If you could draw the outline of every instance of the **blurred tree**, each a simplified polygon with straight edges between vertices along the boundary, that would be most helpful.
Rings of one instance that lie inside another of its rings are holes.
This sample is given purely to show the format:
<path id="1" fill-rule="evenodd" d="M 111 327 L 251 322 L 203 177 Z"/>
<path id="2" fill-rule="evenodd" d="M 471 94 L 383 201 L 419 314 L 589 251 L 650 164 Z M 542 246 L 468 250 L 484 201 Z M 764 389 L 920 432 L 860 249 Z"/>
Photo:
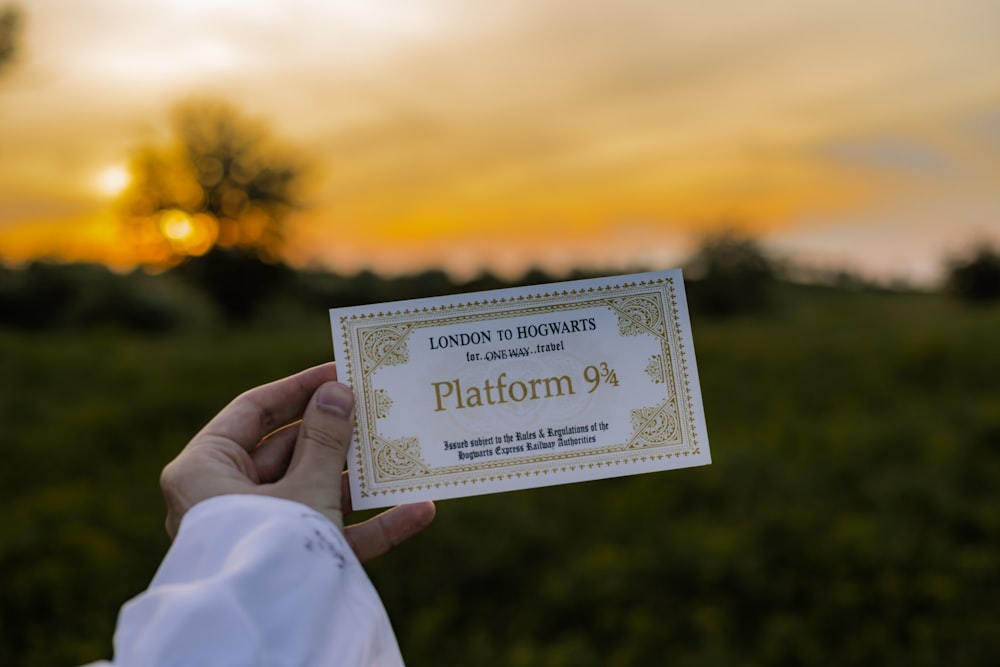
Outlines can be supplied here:
<path id="1" fill-rule="evenodd" d="M 764 252 L 756 241 L 730 229 L 715 233 L 704 238 L 700 247 L 689 261 L 685 268 L 691 309 L 708 315 L 723 316 L 759 310 L 767 306 L 770 299 L 770 291 L 776 272 L 772 261 Z"/>
<path id="2" fill-rule="evenodd" d="M 18 40 L 23 24 L 22 13 L 17 7 L 10 6 L 0 9 L 0 71 L 13 61 L 18 52 Z"/>
<path id="3" fill-rule="evenodd" d="M 124 214 L 132 239 L 153 263 L 174 264 L 186 257 L 204 254 L 214 247 L 240 248 L 265 260 L 274 260 L 280 255 L 285 219 L 294 206 L 303 171 L 302 162 L 274 140 L 264 124 L 245 117 L 227 104 L 213 100 L 183 104 L 174 112 L 173 125 L 174 138 L 171 145 L 139 149 L 133 161 L 133 183 L 124 195 Z"/>
<path id="4" fill-rule="evenodd" d="M 949 290 L 964 300 L 976 303 L 985 303 L 1000 300 L 1000 254 L 987 244 L 980 244 L 967 256 L 951 260 L 948 267 L 947 284 Z"/>
<path id="5" fill-rule="evenodd" d="M 162 266 L 181 265 L 176 272 L 203 289 L 230 320 L 247 320 L 253 313 L 257 304 L 278 288 L 291 271 L 277 263 L 283 246 L 285 217 L 293 210 L 303 173 L 302 161 L 274 140 L 263 123 L 246 118 L 229 105 L 215 100 L 182 104 L 173 115 L 173 140 L 169 145 L 139 149 L 132 164 L 133 182 L 122 199 L 126 229 L 144 262 Z"/>

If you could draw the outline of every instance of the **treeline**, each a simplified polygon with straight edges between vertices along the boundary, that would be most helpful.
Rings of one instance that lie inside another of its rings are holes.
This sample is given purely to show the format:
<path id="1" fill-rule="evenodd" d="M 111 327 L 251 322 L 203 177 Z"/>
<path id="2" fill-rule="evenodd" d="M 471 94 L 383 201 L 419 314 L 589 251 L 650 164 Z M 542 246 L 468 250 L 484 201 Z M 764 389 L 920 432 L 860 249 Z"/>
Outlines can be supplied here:
<path id="1" fill-rule="evenodd" d="M 330 308 L 595 277 L 616 271 L 575 271 L 565 276 L 534 269 L 511 281 L 486 272 L 471 280 L 457 281 L 441 269 L 388 278 L 367 270 L 351 276 L 313 270 L 296 270 L 284 263 L 265 261 L 247 250 L 217 247 L 202 256 L 193 257 L 160 274 L 151 274 L 141 268 L 122 275 L 98 264 L 67 264 L 37 261 L 20 268 L 0 267 L 0 327 L 19 330 L 48 331 L 112 328 L 155 334 L 216 326 L 293 324 Z M 777 282 L 802 280 L 800 272 L 766 254 L 755 240 L 729 233 L 708 237 L 685 265 L 685 276 L 690 308 L 695 315 L 723 317 L 766 312 L 774 307 L 774 286 Z M 1000 300 L 1000 253 L 987 246 L 979 246 L 965 256 L 948 260 L 943 289 L 964 302 L 986 304 Z M 809 276 L 812 280 L 847 289 L 875 291 L 885 288 L 844 271 Z"/>
<path id="2" fill-rule="evenodd" d="M 0 267 L 0 328 L 38 332 L 109 328 L 152 334 L 237 325 L 279 326 L 296 322 L 335 307 L 407 299 L 580 278 L 598 274 L 573 273 L 569 276 L 555 276 L 536 269 L 511 282 L 487 272 L 470 281 L 456 281 L 444 271 L 432 270 L 410 276 L 384 277 L 367 270 L 351 276 L 311 270 L 295 270 L 284 264 L 265 262 L 237 251 L 214 250 L 212 259 L 196 258 L 166 272 L 153 275 L 140 268 L 121 275 L 100 264 L 33 262 L 21 268 Z"/>

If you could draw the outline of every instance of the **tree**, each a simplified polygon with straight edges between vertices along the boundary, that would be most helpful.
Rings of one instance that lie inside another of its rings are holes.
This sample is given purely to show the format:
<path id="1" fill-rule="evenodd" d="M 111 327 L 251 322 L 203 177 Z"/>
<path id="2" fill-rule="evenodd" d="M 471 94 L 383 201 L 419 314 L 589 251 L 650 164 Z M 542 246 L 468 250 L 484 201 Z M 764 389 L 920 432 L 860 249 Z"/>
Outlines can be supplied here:
<path id="1" fill-rule="evenodd" d="M 294 208 L 303 170 L 300 160 L 274 141 L 264 124 L 241 115 L 226 103 L 205 101 L 184 104 L 175 111 L 173 119 L 173 141 L 168 145 L 140 149 L 132 162 L 133 182 L 124 199 L 124 215 L 129 233 L 141 256 L 151 264 L 172 265 L 188 257 L 202 255 L 216 247 L 238 249 L 268 262 L 279 258 L 283 243 L 285 218 Z"/>
<path id="2" fill-rule="evenodd" d="M 972 251 L 968 256 L 954 259 L 949 262 L 947 281 L 947 288 L 961 299 L 975 303 L 985 303 L 1000 300 L 1000 254 L 989 245 L 981 244 Z"/>
<path id="3" fill-rule="evenodd" d="M 13 61 L 18 52 L 18 40 L 23 24 L 21 11 L 13 5 L 0 9 L 0 71 Z"/>
<path id="4" fill-rule="evenodd" d="M 689 281 L 688 292 L 692 309 L 709 315 L 722 316 L 764 309 L 770 301 L 770 290 L 775 277 L 775 271 L 772 260 L 765 254 L 756 241 L 731 230 L 724 230 L 704 238 L 700 247 L 689 261 L 686 270 Z"/>
<path id="5" fill-rule="evenodd" d="M 195 102 L 180 106 L 173 115 L 173 141 L 169 145 L 139 149 L 132 163 L 133 181 L 123 200 L 125 226 L 143 262 L 156 265 L 175 266 L 174 272 L 203 290 L 230 321 L 245 321 L 253 315 L 258 304 L 280 288 L 290 277 L 292 271 L 278 261 L 283 246 L 285 217 L 294 209 L 303 170 L 301 161 L 276 142 L 261 122 L 245 118 L 229 105 L 218 102 Z"/>

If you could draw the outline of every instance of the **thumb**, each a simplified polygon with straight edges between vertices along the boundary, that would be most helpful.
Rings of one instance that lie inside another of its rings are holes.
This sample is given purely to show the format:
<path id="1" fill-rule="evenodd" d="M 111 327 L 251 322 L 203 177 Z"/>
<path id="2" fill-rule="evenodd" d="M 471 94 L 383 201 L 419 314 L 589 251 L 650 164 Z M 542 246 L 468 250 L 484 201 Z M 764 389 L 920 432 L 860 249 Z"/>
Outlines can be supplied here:
<path id="1" fill-rule="evenodd" d="M 305 411 L 300 427 L 293 455 L 287 473 L 278 485 L 289 495 L 323 513 L 338 525 L 342 526 L 341 507 L 341 474 L 344 469 L 348 447 L 352 438 L 354 419 L 354 397 L 350 388 L 338 382 L 327 382 L 320 386 L 313 395 Z"/>

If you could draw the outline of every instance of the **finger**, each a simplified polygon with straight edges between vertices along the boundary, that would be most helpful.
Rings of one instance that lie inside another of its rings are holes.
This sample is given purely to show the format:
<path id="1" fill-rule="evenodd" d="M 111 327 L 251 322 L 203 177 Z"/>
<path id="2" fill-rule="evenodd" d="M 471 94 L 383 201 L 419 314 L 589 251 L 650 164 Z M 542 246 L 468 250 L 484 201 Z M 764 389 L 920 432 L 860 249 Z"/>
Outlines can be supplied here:
<path id="1" fill-rule="evenodd" d="M 247 391 L 235 399 L 208 423 L 199 435 L 192 442 L 200 440 L 202 436 L 223 438 L 234 441 L 249 452 L 267 435 L 301 417 L 312 396 L 322 384 L 337 379 L 335 363 L 331 362 L 305 370 L 299 373 Z"/>
<path id="2" fill-rule="evenodd" d="M 338 382 L 327 382 L 318 388 L 306 409 L 300 426 L 294 452 L 283 482 L 305 492 L 311 502 L 306 504 L 320 503 L 339 512 L 342 482 L 340 478 L 346 459 L 347 450 L 352 437 L 354 398 L 350 388 Z"/>
<path id="3" fill-rule="evenodd" d="M 350 525 L 344 529 L 344 535 L 361 562 L 369 561 L 387 552 L 420 532 L 433 521 L 436 511 L 434 503 L 429 501 L 419 503 L 400 505 L 381 513 L 362 523 Z"/>
<path id="4" fill-rule="evenodd" d="M 260 483 L 269 483 L 274 482 L 282 478 L 286 472 L 293 453 L 299 430 L 300 422 L 296 422 L 282 428 L 268 436 L 252 451 L 250 455 L 257 472 Z"/>

